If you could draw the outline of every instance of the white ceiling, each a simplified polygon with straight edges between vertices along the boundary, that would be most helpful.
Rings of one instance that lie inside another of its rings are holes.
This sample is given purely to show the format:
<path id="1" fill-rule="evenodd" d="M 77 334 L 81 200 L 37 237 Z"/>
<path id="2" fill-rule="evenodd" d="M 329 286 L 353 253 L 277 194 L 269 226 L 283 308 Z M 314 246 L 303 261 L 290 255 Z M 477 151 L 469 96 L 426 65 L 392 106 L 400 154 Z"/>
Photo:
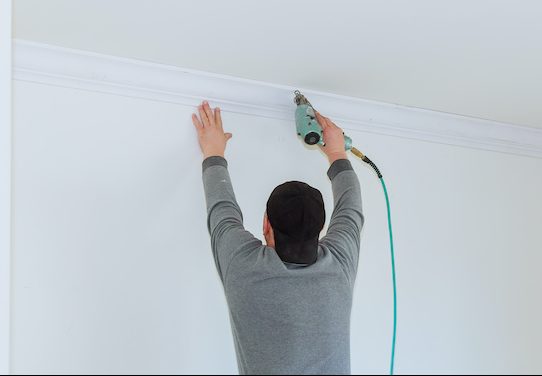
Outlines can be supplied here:
<path id="1" fill-rule="evenodd" d="M 334 1 L 179 0 L 14 0 L 14 37 L 74 48 L 174 65 L 189 68 L 387 102 L 542 128 L 542 0 L 486 0 Z"/>

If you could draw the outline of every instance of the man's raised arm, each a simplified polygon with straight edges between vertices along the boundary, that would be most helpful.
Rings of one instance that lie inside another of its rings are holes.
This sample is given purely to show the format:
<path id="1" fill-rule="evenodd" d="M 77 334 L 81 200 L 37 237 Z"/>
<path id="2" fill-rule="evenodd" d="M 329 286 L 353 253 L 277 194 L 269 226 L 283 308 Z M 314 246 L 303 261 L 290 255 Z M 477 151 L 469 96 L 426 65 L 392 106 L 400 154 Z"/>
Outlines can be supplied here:
<path id="1" fill-rule="evenodd" d="M 360 234 L 364 221 L 362 209 L 360 184 L 356 174 L 347 156 L 344 145 L 344 135 L 341 129 L 334 124 L 330 119 L 324 117 L 317 113 L 317 119 L 323 129 L 325 145 L 322 149 L 330 161 L 330 167 L 327 173 L 331 181 L 334 200 L 334 208 L 326 236 L 321 240 L 341 263 L 350 281 L 354 283 L 359 258 Z"/>
<path id="2" fill-rule="evenodd" d="M 192 119 L 197 131 L 200 146 L 204 155 L 204 160 L 202 166 L 203 179 L 207 208 L 207 223 L 210 236 L 213 254 L 218 271 L 222 281 L 224 282 L 229 265 L 236 254 L 246 249 L 253 249 L 256 245 L 261 245 L 261 241 L 244 229 L 241 209 L 237 203 L 224 156 L 227 141 L 232 137 L 231 133 L 224 133 L 221 116 L 219 108 L 212 110 L 207 102 L 198 107 L 199 115 L 193 114 Z"/>

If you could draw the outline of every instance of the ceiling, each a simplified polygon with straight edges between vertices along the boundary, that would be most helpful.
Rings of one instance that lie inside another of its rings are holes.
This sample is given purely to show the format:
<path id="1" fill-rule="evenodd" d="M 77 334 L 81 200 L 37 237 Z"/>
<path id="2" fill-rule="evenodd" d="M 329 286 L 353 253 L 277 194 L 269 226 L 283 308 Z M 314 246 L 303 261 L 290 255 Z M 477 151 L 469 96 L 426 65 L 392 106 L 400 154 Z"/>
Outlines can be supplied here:
<path id="1" fill-rule="evenodd" d="M 174 65 L 194 69 L 380 101 L 542 128 L 542 1 L 534 0 L 428 0 L 394 1 L 336 0 L 330 1 L 176 0 L 14 0 L 14 37 L 62 46 Z"/>

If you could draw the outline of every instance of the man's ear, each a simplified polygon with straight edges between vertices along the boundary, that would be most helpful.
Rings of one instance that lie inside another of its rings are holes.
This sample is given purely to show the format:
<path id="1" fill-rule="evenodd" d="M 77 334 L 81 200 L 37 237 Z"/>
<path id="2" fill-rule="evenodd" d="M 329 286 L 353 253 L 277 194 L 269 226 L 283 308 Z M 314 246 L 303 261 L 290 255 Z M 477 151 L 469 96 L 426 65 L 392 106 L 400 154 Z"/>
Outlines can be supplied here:
<path id="1" fill-rule="evenodd" d="M 267 213 L 264 213 L 263 224 L 263 234 L 266 235 L 268 233 L 269 229 L 269 223 L 267 215 Z"/>

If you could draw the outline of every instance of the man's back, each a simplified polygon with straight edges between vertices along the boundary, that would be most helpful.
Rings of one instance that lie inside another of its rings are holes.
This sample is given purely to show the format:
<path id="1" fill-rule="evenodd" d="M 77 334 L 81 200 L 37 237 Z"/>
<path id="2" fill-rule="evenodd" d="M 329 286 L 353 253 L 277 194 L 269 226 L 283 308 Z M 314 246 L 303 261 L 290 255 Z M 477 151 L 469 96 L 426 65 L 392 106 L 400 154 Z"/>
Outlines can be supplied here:
<path id="1" fill-rule="evenodd" d="M 264 245 L 243 227 L 241 210 L 237 204 L 227 169 L 227 162 L 221 157 L 210 157 L 203 162 L 203 176 L 208 212 L 208 225 L 216 265 L 224 286 L 229 309 L 240 374 L 350 374 L 350 320 L 353 287 L 357 270 L 361 230 L 363 223 L 359 182 L 348 160 L 342 159 L 333 163 L 328 172 L 332 184 L 335 206 L 326 236 L 319 241 L 318 256 L 316 263 L 307 266 L 284 263 L 274 249 Z"/>
<path id="2" fill-rule="evenodd" d="M 350 374 L 350 338 L 349 334 L 352 299 L 352 287 L 338 262 L 324 246 L 319 246 L 318 262 L 306 267 L 299 267 L 283 263 L 273 249 L 261 245 L 260 248 L 239 256 L 233 261 L 225 282 L 225 291 L 229 307 L 240 373 L 247 374 Z"/>

